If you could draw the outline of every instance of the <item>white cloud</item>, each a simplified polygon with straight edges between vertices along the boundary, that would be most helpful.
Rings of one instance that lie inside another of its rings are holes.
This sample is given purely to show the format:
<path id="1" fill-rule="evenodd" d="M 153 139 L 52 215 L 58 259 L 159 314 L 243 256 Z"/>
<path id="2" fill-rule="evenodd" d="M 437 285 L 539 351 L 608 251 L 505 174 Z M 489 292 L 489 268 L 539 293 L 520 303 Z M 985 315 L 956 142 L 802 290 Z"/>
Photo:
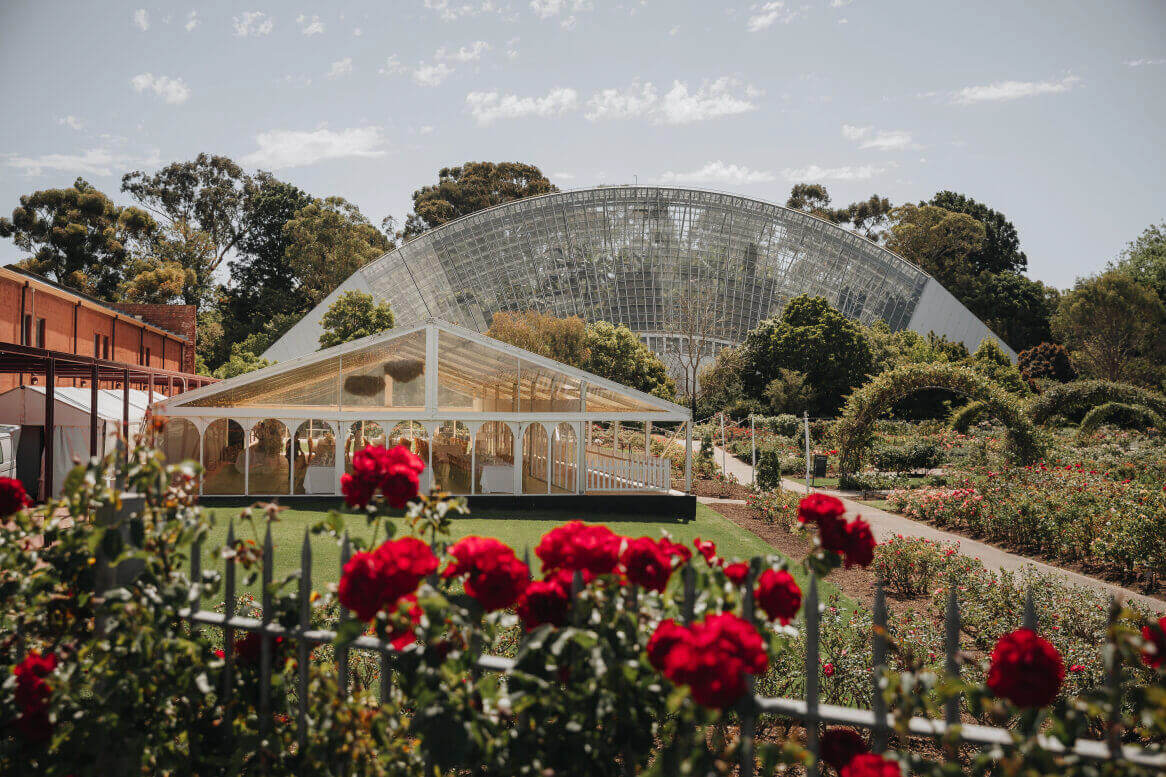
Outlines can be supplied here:
<path id="1" fill-rule="evenodd" d="M 751 9 L 754 13 L 748 18 L 747 28 L 749 32 L 757 32 L 768 28 L 776 23 L 789 24 L 799 15 L 798 11 L 787 7 L 783 0 L 773 0 L 760 5 L 754 5 Z"/>
<path id="2" fill-rule="evenodd" d="M 144 73 L 134 76 L 131 80 L 131 84 L 136 92 L 141 93 L 149 91 L 162 98 L 167 104 L 182 104 L 190 97 L 190 90 L 181 78 L 174 79 L 166 76 L 155 76 L 151 73 Z"/>
<path id="3" fill-rule="evenodd" d="M 576 90 L 569 88 L 558 87 L 551 89 L 544 97 L 522 97 L 512 94 L 503 95 L 496 91 L 486 92 L 472 92 L 467 95 L 465 100 L 468 111 L 479 125 L 486 126 L 500 119 L 509 119 L 531 117 L 550 118 L 577 109 L 578 105 L 578 96 Z"/>
<path id="4" fill-rule="evenodd" d="M 351 57 L 346 57 L 342 59 L 331 63 L 330 70 L 328 74 L 328 78 L 336 78 L 351 74 L 353 70 L 353 61 Z"/>
<path id="5" fill-rule="evenodd" d="M 711 82 L 706 82 L 692 92 L 686 82 L 674 81 L 671 89 L 661 98 L 652 82 L 641 83 L 635 82 L 626 89 L 607 89 L 597 92 L 588 100 L 586 118 L 593 121 L 608 119 L 650 118 L 657 123 L 684 124 L 747 112 L 758 108 L 752 100 L 761 92 L 750 85 L 743 85 L 734 78 L 723 77 Z"/>
<path id="6" fill-rule="evenodd" d="M 1166 64 L 1166 58 L 1148 59 L 1150 58 L 1141 58 L 1143 59 L 1128 60 L 1123 63 L 1127 66 L 1134 68 L 1144 66 L 1150 66 Z"/>
<path id="7" fill-rule="evenodd" d="M 810 165 L 802 168 L 787 168 L 782 171 L 782 175 L 789 181 L 810 181 L 833 180 L 847 181 L 856 180 L 867 180 L 885 171 L 885 168 L 880 168 L 869 165 L 855 166 L 846 166 L 830 168 L 824 168 L 817 165 Z"/>
<path id="8" fill-rule="evenodd" d="M 516 37 L 509 40 L 506 45 L 507 48 L 506 55 L 509 61 L 514 62 L 518 60 L 520 55 L 517 45 L 521 38 Z"/>
<path id="9" fill-rule="evenodd" d="M 593 10 L 593 3 L 589 0 L 531 0 L 530 7 L 535 14 L 541 19 L 549 19 L 555 17 L 564 12 L 581 12 Z M 569 29 L 575 25 L 575 17 L 571 15 L 561 23 L 564 28 Z"/>
<path id="10" fill-rule="evenodd" d="M 155 149 L 149 155 L 136 157 L 116 153 L 107 148 L 94 148 L 75 154 L 62 154 L 56 153 L 37 156 L 24 156 L 17 154 L 0 154 L 0 158 L 8 166 L 21 171 L 27 176 L 36 176 L 48 171 L 91 176 L 108 176 L 115 175 L 126 169 L 139 166 L 148 167 L 156 166 L 160 160 L 159 152 Z"/>
<path id="11" fill-rule="evenodd" d="M 454 72 L 453 68 L 443 63 L 429 64 L 422 62 L 418 66 L 412 73 L 413 80 L 420 85 L 431 87 L 440 85 L 446 78 Z"/>
<path id="12" fill-rule="evenodd" d="M 561 180 L 573 180 L 575 177 L 575 175 L 569 172 L 562 171 L 558 172 L 552 173 L 551 178 Z"/>
<path id="13" fill-rule="evenodd" d="M 851 4 L 854 0 L 831 0 L 830 6 L 834 8 L 839 8 L 844 7 Z"/>
<path id="14" fill-rule="evenodd" d="M 893 150 L 901 150 L 919 147 L 913 141 L 911 133 L 901 130 L 876 130 L 871 126 L 861 127 L 845 124 L 842 127 L 842 134 L 846 139 L 858 142 L 860 149 Z"/>
<path id="15" fill-rule="evenodd" d="M 324 34 L 325 28 L 318 15 L 314 15 L 309 19 L 305 14 L 300 14 L 296 20 L 300 27 L 302 35 L 309 36 Z"/>
<path id="16" fill-rule="evenodd" d="M 323 128 L 312 131 L 274 130 L 256 135 L 257 150 L 243 157 L 242 161 L 247 164 L 273 169 L 304 166 L 327 160 L 347 158 L 375 158 L 384 156 L 386 142 L 380 127 L 373 126 L 335 131 Z"/>
<path id="17" fill-rule="evenodd" d="M 240 17 L 233 17 L 234 34 L 239 37 L 252 37 L 267 36 L 273 29 L 273 20 L 264 13 L 259 11 L 244 11 Z"/>
<path id="18" fill-rule="evenodd" d="M 133 22 L 141 31 L 147 31 L 150 27 L 149 16 L 146 9 L 137 9 L 132 16 Z"/>
<path id="19" fill-rule="evenodd" d="M 187 32 L 191 32 L 200 25 L 200 21 L 196 10 L 192 10 L 189 14 L 186 22 L 184 26 Z"/>
<path id="20" fill-rule="evenodd" d="M 492 12 L 501 12 L 501 7 L 492 0 L 483 0 L 479 3 L 467 2 L 459 4 L 446 0 L 424 0 L 425 8 L 434 11 L 445 21 L 452 21 L 465 17 L 470 17 Z"/>
<path id="21" fill-rule="evenodd" d="M 768 171 L 754 170 L 744 166 L 735 164 L 726 164 L 719 159 L 706 164 L 698 170 L 683 172 L 666 171 L 660 177 L 661 183 L 711 183 L 748 184 L 768 182 L 774 180 L 774 175 Z"/>
<path id="22" fill-rule="evenodd" d="M 58 124 L 64 125 L 74 130 L 81 130 L 84 126 L 82 121 L 78 118 L 72 115 L 69 115 L 58 119 Z"/>
<path id="23" fill-rule="evenodd" d="M 450 52 L 444 46 L 437 49 L 434 56 L 436 60 L 454 62 L 463 64 L 475 61 L 480 60 L 483 54 L 490 50 L 490 46 L 486 41 L 477 40 L 467 46 L 460 47 L 458 50 Z"/>
<path id="24" fill-rule="evenodd" d="M 435 128 L 430 125 L 424 125 L 418 128 L 418 134 L 424 136 L 433 134 Z"/>
<path id="25" fill-rule="evenodd" d="M 651 83 L 634 82 L 628 89 L 606 89 L 595 93 L 588 99 L 586 116 L 587 120 L 595 121 L 607 119 L 627 119 L 645 116 L 655 111 L 658 105 L 658 96 L 654 87 Z"/>
<path id="26" fill-rule="evenodd" d="M 662 121 L 671 124 L 683 124 L 749 112 L 758 108 L 750 99 L 761 93 L 751 86 L 745 86 L 743 92 L 738 81 L 728 77 L 722 77 L 710 83 L 703 84 L 697 91 L 690 93 L 685 82 L 675 81 L 671 90 L 664 96 L 661 106 Z"/>
<path id="27" fill-rule="evenodd" d="M 386 60 L 385 64 L 378 69 L 378 73 L 382 75 L 397 75 L 406 72 L 408 68 L 400 62 L 397 55 L 391 55 Z"/>
<path id="28" fill-rule="evenodd" d="M 1007 101 L 1047 94 L 1064 93 L 1075 87 L 1081 80 L 1075 76 L 1068 76 L 1058 81 L 1025 82 L 1021 81 L 1003 81 L 986 85 L 965 87 L 954 94 L 952 101 L 958 104 L 971 104 L 985 102 Z"/>

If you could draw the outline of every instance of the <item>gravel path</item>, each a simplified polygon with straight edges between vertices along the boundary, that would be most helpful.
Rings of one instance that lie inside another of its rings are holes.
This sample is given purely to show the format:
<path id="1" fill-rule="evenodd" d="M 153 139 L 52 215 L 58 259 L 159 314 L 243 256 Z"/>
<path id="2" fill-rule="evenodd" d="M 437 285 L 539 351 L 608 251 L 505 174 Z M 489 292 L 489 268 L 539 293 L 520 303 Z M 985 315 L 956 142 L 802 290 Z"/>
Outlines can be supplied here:
<path id="1" fill-rule="evenodd" d="M 1068 583 L 1123 597 L 1155 612 L 1166 612 L 1166 602 L 1108 582 L 1018 555 L 980 541 L 956 534 L 857 502 L 840 492 L 823 488 L 816 488 L 812 490 L 838 497 L 843 501 L 849 516 L 860 514 L 871 526 L 876 539 L 882 541 L 898 535 L 921 538 L 958 545 L 961 555 L 980 559 L 988 569 L 1018 571 L 1031 567 L 1040 572 L 1058 576 Z M 714 457 L 718 467 L 724 462 L 723 469 L 744 484 L 753 483 L 751 466 L 714 445 Z M 805 485 L 784 478 L 781 485 L 788 490 L 801 493 L 808 490 Z"/>

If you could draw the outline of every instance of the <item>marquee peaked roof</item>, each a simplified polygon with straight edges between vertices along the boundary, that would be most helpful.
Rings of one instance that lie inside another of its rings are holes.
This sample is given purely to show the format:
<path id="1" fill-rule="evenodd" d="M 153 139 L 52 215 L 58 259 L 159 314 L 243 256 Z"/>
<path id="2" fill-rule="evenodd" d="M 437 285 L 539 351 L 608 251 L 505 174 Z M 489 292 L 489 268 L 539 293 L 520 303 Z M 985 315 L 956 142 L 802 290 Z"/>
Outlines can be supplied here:
<path id="1" fill-rule="evenodd" d="M 441 320 L 429 319 L 419 325 L 387 331 L 290 360 L 178 395 L 159 403 L 157 413 L 180 415 L 223 415 L 222 410 L 261 411 L 280 416 L 310 413 L 368 416 L 373 413 L 418 417 L 456 417 L 478 413 L 514 415 L 545 414 L 672 420 L 687 420 L 692 414 L 684 407 Z"/>

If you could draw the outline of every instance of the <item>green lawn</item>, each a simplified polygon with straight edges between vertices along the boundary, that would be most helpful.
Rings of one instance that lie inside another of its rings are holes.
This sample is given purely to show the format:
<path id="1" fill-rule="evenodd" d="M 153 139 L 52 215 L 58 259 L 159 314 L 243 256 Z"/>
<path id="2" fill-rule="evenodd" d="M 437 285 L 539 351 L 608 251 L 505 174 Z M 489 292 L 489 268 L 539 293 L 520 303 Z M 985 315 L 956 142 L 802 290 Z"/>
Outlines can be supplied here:
<path id="1" fill-rule="evenodd" d="M 655 516 L 553 512 L 491 513 L 478 511 L 471 517 L 455 518 L 453 522 L 453 539 L 471 535 L 493 536 L 514 547 L 521 557 L 527 548 L 535 565 L 534 550 L 543 534 L 558 525 L 572 519 L 605 523 L 615 532 L 631 536 L 659 536 L 664 529 L 676 540 L 689 545 L 695 537 L 715 541 L 720 554 L 730 559 L 775 553 L 774 549 L 759 537 L 737 526 L 707 506 L 698 503 L 695 520 L 662 520 Z M 274 579 L 279 579 L 298 568 L 305 529 L 323 518 L 328 509 L 322 505 L 284 510 L 272 528 L 274 547 Z M 319 535 L 312 538 L 312 586 L 318 590 L 339 578 L 339 547 L 327 536 Z M 240 508 L 251 503 L 239 502 L 237 506 L 215 506 L 207 509 L 215 516 L 216 522 L 203 556 L 203 569 L 220 568 L 222 563 L 212 557 L 213 550 L 225 541 L 228 518 L 238 515 Z M 344 517 L 351 536 L 369 538 L 371 534 L 363 515 L 346 513 Z M 256 538 L 249 527 L 236 521 L 236 536 L 240 539 L 262 539 L 261 519 Z M 400 531 L 408 531 L 402 519 L 396 518 Z M 240 584 L 240 591 L 247 590 L 258 593 L 257 584 L 246 589 Z M 827 584 L 823 590 L 835 590 Z"/>

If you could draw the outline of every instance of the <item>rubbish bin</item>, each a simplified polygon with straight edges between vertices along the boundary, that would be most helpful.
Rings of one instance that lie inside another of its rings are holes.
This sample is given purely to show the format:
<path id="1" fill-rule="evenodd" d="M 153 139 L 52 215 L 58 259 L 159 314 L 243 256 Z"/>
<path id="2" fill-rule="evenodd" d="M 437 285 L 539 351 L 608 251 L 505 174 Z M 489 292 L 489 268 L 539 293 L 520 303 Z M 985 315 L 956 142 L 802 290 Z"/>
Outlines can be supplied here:
<path id="1" fill-rule="evenodd" d="M 812 475 L 814 478 L 825 477 L 827 472 L 827 463 L 828 459 L 827 455 L 815 454 L 813 458 Z"/>

